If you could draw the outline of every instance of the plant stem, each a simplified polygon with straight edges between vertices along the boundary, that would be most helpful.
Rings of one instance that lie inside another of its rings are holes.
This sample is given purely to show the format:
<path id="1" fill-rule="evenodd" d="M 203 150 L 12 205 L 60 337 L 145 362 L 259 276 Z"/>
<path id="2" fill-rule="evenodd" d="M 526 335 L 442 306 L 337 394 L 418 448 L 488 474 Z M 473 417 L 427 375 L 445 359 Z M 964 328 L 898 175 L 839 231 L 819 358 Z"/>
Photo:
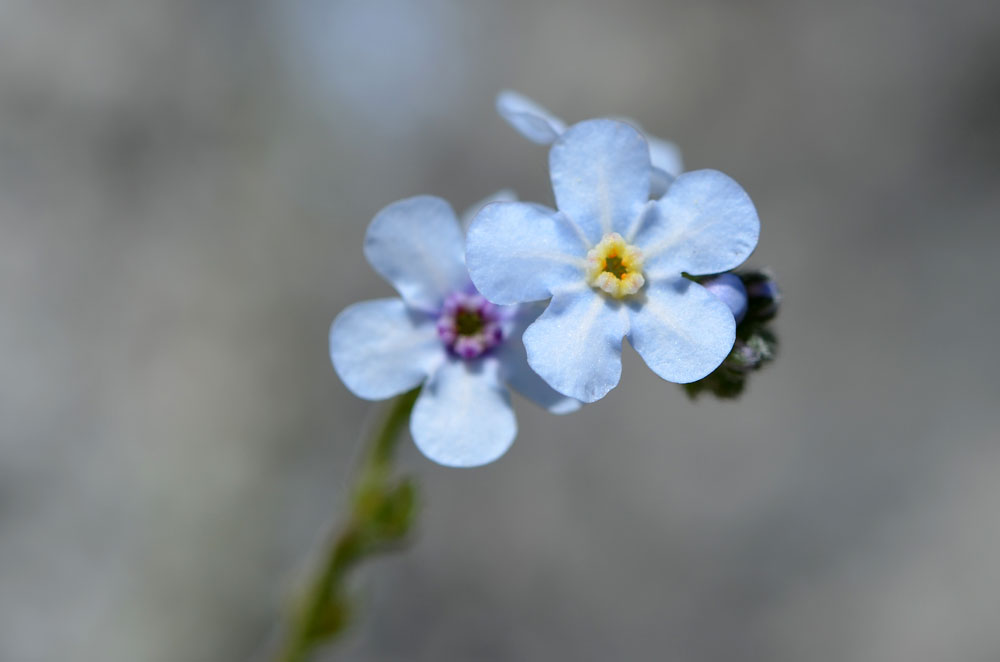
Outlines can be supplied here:
<path id="1" fill-rule="evenodd" d="M 391 549 L 402 541 L 409 529 L 415 507 L 415 490 L 409 480 L 390 482 L 392 463 L 399 438 L 413 408 L 419 388 L 397 397 L 366 447 L 347 522 L 332 534 L 320 567 L 308 586 L 293 616 L 284 650 L 278 658 L 279 662 L 304 662 L 314 647 L 341 634 L 347 625 L 349 609 L 346 593 L 345 578 L 349 569 L 367 556 Z"/>

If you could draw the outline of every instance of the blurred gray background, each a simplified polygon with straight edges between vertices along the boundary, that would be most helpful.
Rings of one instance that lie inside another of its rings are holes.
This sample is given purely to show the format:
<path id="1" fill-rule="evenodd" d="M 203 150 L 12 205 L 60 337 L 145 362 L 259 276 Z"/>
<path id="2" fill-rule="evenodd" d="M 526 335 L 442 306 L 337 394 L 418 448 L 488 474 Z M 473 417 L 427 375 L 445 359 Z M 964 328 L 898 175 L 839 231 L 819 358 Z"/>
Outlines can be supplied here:
<path id="1" fill-rule="evenodd" d="M 373 408 L 347 392 L 328 365 L 328 323 L 347 304 L 392 292 L 366 265 L 360 244 L 371 215 L 390 201 L 421 193 L 441 194 L 460 209 L 503 186 L 540 202 L 550 201 L 545 150 L 520 138 L 492 109 L 498 89 L 519 89 L 570 121 L 624 114 L 683 147 L 688 168 L 720 168 L 741 182 L 757 204 L 764 228 L 754 264 L 774 267 L 787 299 L 777 324 L 784 351 L 737 403 L 689 402 L 678 387 L 660 381 L 627 349 L 622 386 L 600 402 L 566 418 L 553 418 L 518 400 L 520 437 L 502 461 L 475 471 L 433 466 L 405 440 L 400 463 L 422 482 L 424 509 L 414 547 L 371 565 L 359 580 L 363 619 L 329 657 L 358 660 L 984 661 L 1000 660 L 1000 360 L 995 257 L 1000 249 L 1000 7 L 992 2 L 704 0 L 696 3 L 620 0 L 606 4 L 483 0 L 1 0 L 0 5 L 0 661 L 189 662 L 261 659 L 297 581 L 344 502 L 360 433 Z"/>

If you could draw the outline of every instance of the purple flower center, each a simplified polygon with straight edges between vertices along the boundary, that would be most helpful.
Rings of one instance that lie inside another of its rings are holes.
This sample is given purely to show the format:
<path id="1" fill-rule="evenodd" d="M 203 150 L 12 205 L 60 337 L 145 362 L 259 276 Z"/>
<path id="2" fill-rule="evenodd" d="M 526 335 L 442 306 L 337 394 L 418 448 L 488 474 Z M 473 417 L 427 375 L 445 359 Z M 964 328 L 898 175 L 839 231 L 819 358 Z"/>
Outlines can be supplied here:
<path id="1" fill-rule="evenodd" d="M 450 351 L 463 359 L 475 359 L 500 344 L 504 337 L 503 325 L 506 320 L 506 316 L 501 308 L 493 304 L 477 293 L 473 294 L 459 292 L 450 294 L 445 300 L 437 324 L 438 334 Z"/>

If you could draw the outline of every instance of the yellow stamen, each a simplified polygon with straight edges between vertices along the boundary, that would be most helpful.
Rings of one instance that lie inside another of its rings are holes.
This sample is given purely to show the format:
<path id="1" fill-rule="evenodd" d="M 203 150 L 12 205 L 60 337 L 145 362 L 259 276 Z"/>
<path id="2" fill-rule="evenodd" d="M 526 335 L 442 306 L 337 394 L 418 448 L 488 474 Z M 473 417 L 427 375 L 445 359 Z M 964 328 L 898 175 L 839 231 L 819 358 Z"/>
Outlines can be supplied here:
<path id="1" fill-rule="evenodd" d="M 642 273 L 643 257 L 641 252 L 637 247 L 627 244 L 619 233 L 611 233 L 604 236 L 599 243 L 588 252 L 586 277 L 589 284 L 600 289 L 618 299 L 637 293 L 645 283 Z"/>

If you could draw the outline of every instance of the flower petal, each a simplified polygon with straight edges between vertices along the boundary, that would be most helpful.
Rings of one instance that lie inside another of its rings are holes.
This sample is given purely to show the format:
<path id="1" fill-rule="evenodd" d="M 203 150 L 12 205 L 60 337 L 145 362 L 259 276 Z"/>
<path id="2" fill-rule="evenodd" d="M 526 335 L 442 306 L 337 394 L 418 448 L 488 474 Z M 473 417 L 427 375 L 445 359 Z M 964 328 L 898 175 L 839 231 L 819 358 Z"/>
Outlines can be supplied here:
<path id="1" fill-rule="evenodd" d="M 533 204 L 500 202 L 487 205 L 477 215 L 468 231 L 466 257 L 470 276 L 477 289 L 489 300 L 498 304 L 509 304 L 549 298 L 555 289 L 582 282 L 586 262 L 585 256 L 589 246 L 577 227 L 563 214 Z"/>
<path id="2" fill-rule="evenodd" d="M 367 301 L 354 304 L 342 311 L 332 323 L 329 339 L 331 359 L 336 372 L 349 390 L 359 397 L 375 400 L 388 398 L 416 387 L 444 360 L 445 351 L 431 319 L 409 310 L 400 298 Z"/>
<path id="3" fill-rule="evenodd" d="M 562 395 L 553 389 L 531 369 L 527 362 L 526 352 L 521 337 L 527 326 L 534 321 L 545 308 L 545 303 L 521 304 L 517 312 L 513 326 L 506 340 L 499 349 L 497 356 L 501 364 L 501 375 L 505 382 L 524 396 L 554 414 L 565 414 L 579 409 L 581 405 L 579 401 Z"/>
<path id="4" fill-rule="evenodd" d="M 543 314 L 527 328 L 523 336 L 528 362 L 532 369 L 553 388 L 563 394 L 584 402 L 593 402 L 603 397 L 619 382 L 621 371 L 621 340 L 628 330 L 628 318 L 624 307 L 619 303 L 603 296 L 588 288 L 555 294 Z"/>
<path id="5" fill-rule="evenodd" d="M 511 189 L 502 189 L 468 207 L 461 215 L 460 221 L 462 228 L 467 229 L 478 212 L 488 204 L 495 202 L 513 202 L 519 200 L 515 191 Z"/>
<path id="6" fill-rule="evenodd" d="M 637 130 L 625 123 L 606 119 L 596 119 L 582 122 L 573 126 L 562 135 L 550 151 L 550 174 L 558 209 L 566 214 L 582 228 L 590 241 L 595 244 L 604 235 L 614 231 L 625 232 L 641 209 L 649 199 L 650 183 L 650 157 L 647 142 Z"/>
<path id="7" fill-rule="evenodd" d="M 525 137 L 536 143 L 545 145 L 552 144 L 566 129 L 565 123 L 547 110 L 532 100 L 515 92 L 507 90 L 500 93 L 496 101 L 496 107 L 499 114 L 510 124 Z"/>
<path id="8" fill-rule="evenodd" d="M 676 178 L 683 170 L 683 163 L 680 149 L 676 144 L 645 134 L 650 147 L 650 155 L 652 167 L 650 197 L 654 199 L 662 197 Z"/>
<path id="9" fill-rule="evenodd" d="M 368 228 L 364 246 L 365 256 L 376 271 L 390 282 L 410 306 L 427 311 L 436 311 L 447 294 L 467 287 L 468 279 L 464 264 L 464 246 L 462 232 L 451 206 L 441 198 L 430 196 L 417 196 L 392 203 L 377 213 Z"/>
<path id="10" fill-rule="evenodd" d="M 669 188 L 670 184 L 672 184 L 675 178 L 674 176 L 661 169 L 656 167 L 652 167 L 650 179 L 650 195 L 651 199 L 657 199 L 663 196 Z"/>
<path id="11" fill-rule="evenodd" d="M 696 381 L 711 373 L 726 357 L 732 349 L 735 338 L 735 320 L 728 306 L 701 286 L 682 276 L 654 280 L 644 291 L 645 297 L 628 303 L 630 323 L 629 341 L 651 369 L 663 379 L 677 383 L 686 383 Z"/>
<path id="12" fill-rule="evenodd" d="M 451 357 L 435 372 L 420 393 L 411 416 L 410 430 L 417 447 L 430 459 L 442 465 L 458 467 L 474 467 L 494 461 L 506 452 L 516 436 L 517 426 L 508 391 L 499 381 L 497 360 L 464 361 Z"/>
<path id="13" fill-rule="evenodd" d="M 657 138 L 645 133 L 649 146 L 651 163 L 654 168 L 658 168 L 674 178 L 680 175 L 683 171 L 683 162 L 680 148 L 675 143 Z"/>
<path id="14" fill-rule="evenodd" d="M 643 251 L 647 271 L 655 277 L 661 275 L 675 275 L 685 272 L 695 275 L 713 274 L 730 270 L 745 261 L 756 246 L 759 234 L 759 220 L 751 199 L 736 182 L 723 173 L 713 170 L 701 170 L 681 174 L 672 184 L 664 197 L 655 203 L 655 213 L 649 214 L 637 229 L 630 242 L 638 245 Z"/>

